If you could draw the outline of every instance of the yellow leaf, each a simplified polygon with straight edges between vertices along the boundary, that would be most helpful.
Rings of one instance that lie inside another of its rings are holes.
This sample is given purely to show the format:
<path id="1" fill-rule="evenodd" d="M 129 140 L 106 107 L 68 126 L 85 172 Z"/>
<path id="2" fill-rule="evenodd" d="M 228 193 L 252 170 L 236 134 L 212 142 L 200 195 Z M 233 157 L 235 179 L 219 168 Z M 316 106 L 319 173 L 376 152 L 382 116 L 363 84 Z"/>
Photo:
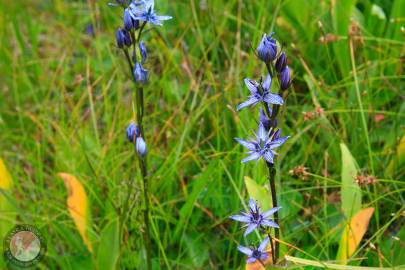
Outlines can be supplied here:
<path id="1" fill-rule="evenodd" d="M 62 178 L 68 191 L 67 205 L 70 214 L 81 236 L 89 251 L 93 253 L 92 245 L 87 235 L 87 208 L 88 210 L 87 201 L 87 196 L 85 190 L 83 186 L 80 182 L 75 176 L 65 173 L 59 173 L 58 175 Z"/>
<path id="2" fill-rule="evenodd" d="M 0 157 L 0 188 L 6 190 L 10 189 L 12 185 L 12 179 L 2 159 Z"/>
<path id="3" fill-rule="evenodd" d="M 368 227 L 369 222 L 371 217 L 374 212 L 374 208 L 367 208 L 361 210 L 351 218 L 350 223 L 346 225 L 341 238 L 337 259 L 342 263 L 346 264 L 347 260 L 353 255 L 360 243 Z"/>

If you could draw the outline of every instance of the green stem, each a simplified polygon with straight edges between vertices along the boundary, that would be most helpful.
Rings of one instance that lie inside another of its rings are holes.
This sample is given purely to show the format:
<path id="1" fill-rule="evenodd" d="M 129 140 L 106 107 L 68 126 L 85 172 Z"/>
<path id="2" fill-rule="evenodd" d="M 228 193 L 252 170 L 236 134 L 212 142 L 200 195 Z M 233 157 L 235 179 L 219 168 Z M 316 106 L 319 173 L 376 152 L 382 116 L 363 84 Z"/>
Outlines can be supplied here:
<path id="1" fill-rule="evenodd" d="M 275 257 L 275 251 L 274 246 L 271 235 L 270 230 L 267 233 L 270 241 L 271 249 L 272 258 L 272 262 L 274 265 L 276 260 Z"/>
<path id="2" fill-rule="evenodd" d="M 269 183 L 271 191 L 272 202 L 272 206 L 273 208 L 278 206 L 277 199 L 276 189 L 275 185 L 275 181 L 276 169 L 275 169 L 273 164 L 267 162 L 267 166 L 269 170 Z M 277 241 L 276 240 L 274 252 L 275 254 L 275 259 L 273 263 L 276 264 L 279 256 L 279 242 Z M 279 230 L 278 228 L 275 228 L 275 237 L 278 241 L 280 235 Z M 274 212 L 274 221 L 278 224 L 279 217 L 278 216 L 278 212 Z"/>

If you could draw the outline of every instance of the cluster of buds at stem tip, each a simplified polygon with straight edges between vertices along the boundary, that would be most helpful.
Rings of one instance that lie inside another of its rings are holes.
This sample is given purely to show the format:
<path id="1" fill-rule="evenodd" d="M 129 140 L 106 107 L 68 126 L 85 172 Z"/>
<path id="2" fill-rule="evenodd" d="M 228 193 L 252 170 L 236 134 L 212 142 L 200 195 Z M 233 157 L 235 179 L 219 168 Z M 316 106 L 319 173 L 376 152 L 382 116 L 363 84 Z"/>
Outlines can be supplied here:
<path id="1" fill-rule="evenodd" d="M 277 48 L 277 41 L 271 37 L 275 34 L 273 33 L 267 35 L 265 34 L 262 39 L 257 49 L 257 54 L 260 60 L 261 60 L 268 65 L 272 64 L 276 60 L 274 67 L 276 71 L 279 82 L 280 88 L 281 90 L 285 90 L 289 88 L 291 81 L 290 71 L 287 65 L 287 58 L 285 52 L 281 52 L 277 57 L 278 46 Z"/>
<path id="2" fill-rule="evenodd" d="M 126 130 L 126 134 L 127 140 L 135 145 L 135 149 L 137 153 L 140 157 L 144 157 L 147 153 L 147 147 L 146 143 L 141 134 L 140 131 L 139 127 L 134 123 L 130 123 L 127 128 Z"/>
<path id="3" fill-rule="evenodd" d="M 119 48 L 123 49 L 123 48 L 131 46 L 132 43 L 129 32 L 126 30 L 122 28 L 119 28 L 116 33 L 116 43 Z"/>

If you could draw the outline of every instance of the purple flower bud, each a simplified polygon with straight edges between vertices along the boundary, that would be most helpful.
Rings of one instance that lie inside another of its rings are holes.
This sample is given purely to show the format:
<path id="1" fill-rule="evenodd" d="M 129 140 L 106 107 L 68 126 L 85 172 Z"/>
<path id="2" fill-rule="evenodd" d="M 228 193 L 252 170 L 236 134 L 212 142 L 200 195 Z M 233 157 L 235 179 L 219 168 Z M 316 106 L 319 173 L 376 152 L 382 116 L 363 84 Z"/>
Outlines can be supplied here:
<path id="1" fill-rule="evenodd" d="M 277 60 L 275 66 L 277 72 L 279 73 L 285 68 L 287 64 L 287 60 L 286 56 L 284 52 L 283 51 Z"/>
<path id="2" fill-rule="evenodd" d="M 148 71 L 142 67 L 141 63 L 137 62 L 135 65 L 135 67 L 133 73 L 135 81 L 136 82 L 142 83 L 146 83 L 147 81 L 148 75 Z"/>
<path id="3" fill-rule="evenodd" d="M 139 136 L 140 136 L 140 131 L 138 126 L 134 123 L 130 123 L 127 128 L 126 130 L 126 134 L 128 141 L 133 143 L 135 140 L 133 139 Z"/>
<path id="4" fill-rule="evenodd" d="M 146 47 L 143 41 L 140 41 L 139 45 L 139 49 L 141 54 L 142 59 L 141 62 L 142 64 L 146 61 L 147 57 L 147 52 Z"/>
<path id="5" fill-rule="evenodd" d="M 131 15 L 129 9 L 128 11 L 128 8 L 124 10 L 124 15 L 123 19 L 125 28 L 128 32 L 129 31 L 132 29 L 136 29 L 135 30 L 139 28 L 139 22 L 138 20 L 134 20 Z"/>
<path id="6" fill-rule="evenodd" d="M 119 28 L 116 33 L 116 42 L 118 47 L 120 48 L 124 48 L 124 46 L 130 46 L 132 42 L 129 34 L 125 29 Z"/>
<path id="7" fill-rule="evenodd" d="M 271 38 L 274 33 L 272 33 L 268 35 L 269 36 L 264 35 L 257 49 L 258 57 L 263 61 L 266 63 L 269 63 L 275 59 L 277 54 L 277 49 L 276 40 Z"/>
<path id="8" fill-rule="evenodd" d="M 141 137 L 137 137 L 136 139 L 136 143 L 135 147 L 138 154 L 139 155 L 142 157 L 146 155 L 147 151 L 147 147 L 145 142 L 143 138 Z"/>
<path id="9" fill-rule="evenodd" d="M 279 73 L 278 77 L 280 85 L 280 89 L 283 90 L 287 90 L 290 85 L 290 76 L 289 67 L 287 66 Z"/>

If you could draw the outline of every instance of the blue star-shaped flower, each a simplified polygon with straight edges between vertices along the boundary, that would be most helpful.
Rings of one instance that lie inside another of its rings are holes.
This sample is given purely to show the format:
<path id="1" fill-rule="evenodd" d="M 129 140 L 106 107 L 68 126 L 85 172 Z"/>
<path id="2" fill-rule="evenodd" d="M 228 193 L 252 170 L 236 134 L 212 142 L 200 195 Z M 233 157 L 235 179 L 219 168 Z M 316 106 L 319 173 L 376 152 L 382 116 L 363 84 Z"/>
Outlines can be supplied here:
<path id="1" fill-rule="evenodd" d="M 139 1 L 133 1 L 129 6 L 129 13 L 134 21 L 142 21 L 151 23 L 157 25 L 162 25 L 162 21 L 168 20 L 172 18 L 171 16 L 160 16 L 155 13 L 154 8 L 154 0 L 143 0 Z"/>
<path id="2" fill-rule="evenodd" d="M 265 251 L 265 250 L 268 245 L 270 240 L 267 236 L 260 244 L 257 248 L 251 248 L 242 246 L 238 246 L 238 250 L 243 253 L 247 255 L 248 257 L 247 261 L 246 261 L 248 264 L 253 263 L 257 260 L 262 261 L 262 262 L 268 258 L 268 254 Z"/>
<path id="3" fill-rule="evenodd" d="M 256 139 L 245 140 L 238 138 L 234 139 L 249 150 L 248 152 L 249 156 L 243 159 L 242 163 L 263 158 L 269 163 L 273 163 L 273 158 L 276 153 L 272 150 L 282 145 L 290 136 L 279 137 L 280 132 L 278 131 L 269 136 L 271 134 L 271 130 L 267 132 L 262 122 L 260 121 L 258 131 L 255 135 Z"/>
<path id="4" fill-rule="evenodd" d="M 255 105 L 260 102 L 264 102 L 268 104 L 273 104 L 282 105 L 284 101 L 279 95 L 270 92 L 270 88 L 272 80 L 270 75 L 268 75 L 263 83 L 259 83 L 255 81 L 248 78 L 244 79 L 245 84 L 251 93 L 248 100 L 238 105 L 237 109 L 238 111 L 247 106 Z"/>
<path id="5" fill-rule="evenodd" d="M 242 227 L 247 227 L 246 232 L 245 230 L 244 236 L 246 236 L 250 233 L 257 228 L 261 226 L 266 227 L 270 227 L 279 228 L 278 224 L 277 224 L 268 217 L 278 211 L 282 207 L 276 207 L 269 210 L 265 212 L 261 212 L 259 207 L 252 197 L 249 201 L 249 213 L 242 212 L 242 215 L 234 215 L 229 217 L 232 219 L 240 222 L 247 223 Z"/>

